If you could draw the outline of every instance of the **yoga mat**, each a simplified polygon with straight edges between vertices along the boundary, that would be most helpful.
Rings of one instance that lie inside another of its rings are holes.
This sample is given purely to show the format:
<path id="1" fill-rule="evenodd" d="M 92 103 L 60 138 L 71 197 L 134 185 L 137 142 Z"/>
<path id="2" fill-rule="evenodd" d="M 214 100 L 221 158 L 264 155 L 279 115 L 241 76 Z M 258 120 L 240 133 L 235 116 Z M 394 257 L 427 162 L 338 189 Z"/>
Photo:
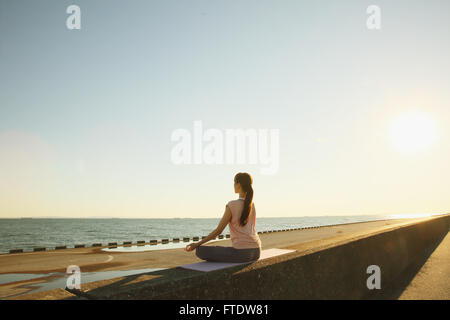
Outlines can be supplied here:
<path id="1" fill-rule="evenodd" d="M 179 267 L 193 270 L 207 272 L 226 268 L 238 265 L 251 263 L 257 261 L 281 255 L 296 251 L 294 250 L 282 249 L 274 248 L 262 250 L 259 259 L 254 261 L 239 263 L 219 262 L 205 261 L 197 263 L 183 265 Z"/>

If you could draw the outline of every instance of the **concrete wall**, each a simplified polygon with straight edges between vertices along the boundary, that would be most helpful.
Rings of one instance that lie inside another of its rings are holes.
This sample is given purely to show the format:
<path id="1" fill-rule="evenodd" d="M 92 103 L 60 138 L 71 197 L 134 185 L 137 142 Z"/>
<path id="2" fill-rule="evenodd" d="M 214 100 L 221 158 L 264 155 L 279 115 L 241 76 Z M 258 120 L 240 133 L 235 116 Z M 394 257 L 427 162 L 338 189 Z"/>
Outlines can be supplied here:
<path id="1" fill-rule="evenodd" d="M 116 298 L 159 299 L 357 299 L 370 298 L 380 293 L 391 284 L 406 268 L 431 247 L 439 243 L 449 230 L 450 222 L 450 214 L 434 219 L 352 240 L 344 244 L 334 245 L 319 251 L 308 254 L 293 253 L 275 259 L 263 260 L 253 264 L 251 268 L 238 266 L 224 270 L 220 270 L 169 282 L 163 282 L 158 285 L 138 288 L 126 296 L 118 292 Z M 367 278 L 371 275 L 366 272 L 368 265 L 378 265 L 381 270 L 381 290 L 369 290 L 366 284 Z"/>

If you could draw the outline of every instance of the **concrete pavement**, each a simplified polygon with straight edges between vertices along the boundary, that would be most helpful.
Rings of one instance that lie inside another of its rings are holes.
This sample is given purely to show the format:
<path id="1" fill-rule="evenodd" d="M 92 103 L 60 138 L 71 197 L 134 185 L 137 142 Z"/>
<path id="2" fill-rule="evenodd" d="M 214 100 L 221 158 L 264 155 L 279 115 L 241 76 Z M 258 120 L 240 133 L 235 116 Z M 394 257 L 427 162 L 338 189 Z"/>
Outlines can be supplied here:
<path id="1" fill-rule="evenodd" d="M 400 295 L 398 299 L 403 300 L 435 300 L 450 300 L 450 234 L 447 234 L 442 241 L 429 257 L 425 263 L 406 288 Z"/>

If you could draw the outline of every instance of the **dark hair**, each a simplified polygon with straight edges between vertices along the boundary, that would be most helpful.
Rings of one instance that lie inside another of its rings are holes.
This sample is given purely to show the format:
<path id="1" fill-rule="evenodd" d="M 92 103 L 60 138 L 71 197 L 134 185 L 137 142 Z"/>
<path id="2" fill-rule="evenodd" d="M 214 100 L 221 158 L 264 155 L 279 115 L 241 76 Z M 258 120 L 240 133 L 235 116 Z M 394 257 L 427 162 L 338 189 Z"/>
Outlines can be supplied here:
<path id="1" fill-rule="evenodd" d="M 245 197 L 243 210 L 241 214 L 240 221 L 240 225 L 245 226 L 248 220 L 249 215 L 251 211 L 252 206 L 253 194 L 252 181 L 253 183 L 252 177 L 247 173 L 237 173 L 234 178 L 234 182 L 240 184 L 244 192 L 246 192 L 246 196 Z"/>

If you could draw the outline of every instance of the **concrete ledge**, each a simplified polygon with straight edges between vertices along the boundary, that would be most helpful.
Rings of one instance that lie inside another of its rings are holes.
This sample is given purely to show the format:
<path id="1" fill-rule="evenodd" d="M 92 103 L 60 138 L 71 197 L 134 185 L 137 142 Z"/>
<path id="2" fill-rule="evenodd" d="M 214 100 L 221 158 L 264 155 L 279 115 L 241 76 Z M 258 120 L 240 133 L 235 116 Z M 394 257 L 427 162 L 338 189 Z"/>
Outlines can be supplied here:
<path id="1" fill-rule="evenodd" d="M 337 243 L 328 244 L 311 252 L 296 252 L 246 265 L 206 273 L 178 268 L 174 268 L 162 271 L 90 283 L 82 286 L 82 291 L 91 299 L 362 299 L 372 297 L 383 290 L 368 290 L 366 283 L 369 276 L 366 272 L 368 265 L 378 265 L 381 270 L 382 287 L 388 287 L 415 258 L 423 253 L 430 246 L 439 241 L 448 232 L 450 224 L 450 214 L 402 227 L 397 227 Z"/>
<path id="2" fill-rule="evenodd" d="M 401 226 L 388 227 L 380 231 L 344 239 L 339 241 L 332 239 L 324 244 L 305 251 L 301 244 L 288 246 L 291 250 L 297 247 L 299 251 L 245 265 L 238 266 L 206 273 L 183 269 L 178 267 L 159 271 L 82 284 L 81 291 L 77 296 L 90 299 L 368 299 L 382 293 L 384 288 L 388 288 L 415 259 L 425 253 L 429 247 L 437 244 L 448 232 L 450 224 L 450 215 L 448 214 Z M 370 265 L 378 265 L 381 270 L 381 290 L 369 290 L 366 286 L 367 277 L 371 276 L 365 272 Z"/>

